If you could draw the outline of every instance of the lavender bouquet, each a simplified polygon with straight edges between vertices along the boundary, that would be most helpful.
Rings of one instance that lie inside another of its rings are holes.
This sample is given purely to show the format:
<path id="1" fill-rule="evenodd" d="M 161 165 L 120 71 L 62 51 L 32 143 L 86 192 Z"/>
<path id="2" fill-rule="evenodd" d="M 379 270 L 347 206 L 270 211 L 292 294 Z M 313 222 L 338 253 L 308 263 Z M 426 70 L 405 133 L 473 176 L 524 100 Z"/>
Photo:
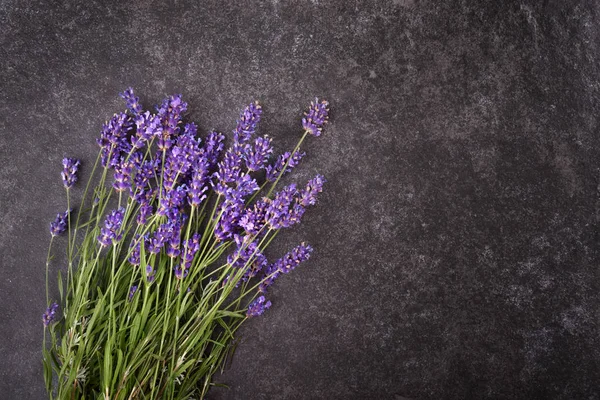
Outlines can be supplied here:
<path id="1" fill-rule="evenodd" d="M 259 103 L 252 103 L 242 111 L 230 142 L 221 134 L 213 131 L 201 140 L 194 123 L 183 123 L 187 105 L 179 95 L 168 97 L 152 112 L 144 110 L 131 88 L 120 95 L 127 102 L 127 110 L 114 115 L 103 127 L 98 142 L 100 151 L 78 207 L 71 209 L 70 190 L 77 182 L 79 160 L 64 158 L 62 177 L 67 196 L 67 209 L 50 224 L 51 239 L 46 266 L 46 294 L 48 307 L 43 316 L 44 332 L 43 361 L 46 386 L 50 399 L 179 399 L 202 398 L 210 387 L 213 375 L 223 367 L 235 346 L 235 333 L 245 320 L 262 314 L 272 305 L 265 297 L 267 290 L 280 275 L 291 271 L 310 256 L 312 248 L 303 242 L 271 264 L 263 252 L 281 230 L 299 223 L 306 209 L 315 204 L 325 181 L 319 174 L 300 187 L 293 184 L 278 189 L 280 178 L 294 168 L 304 156 L 299 147 L 308 136 L 319 136 L 328 118 L 328 102 L 315 100 L 302 120 L 303 134 L 293 151 L 273 157 L 271 138 L 255 134 L 262 112 Z M 48 267 L 51 261 L 53 238 L 67 233 L 67 259 L 66 278 L 58 273 L 59 301 L 50 301 L 48 287 Z"/>

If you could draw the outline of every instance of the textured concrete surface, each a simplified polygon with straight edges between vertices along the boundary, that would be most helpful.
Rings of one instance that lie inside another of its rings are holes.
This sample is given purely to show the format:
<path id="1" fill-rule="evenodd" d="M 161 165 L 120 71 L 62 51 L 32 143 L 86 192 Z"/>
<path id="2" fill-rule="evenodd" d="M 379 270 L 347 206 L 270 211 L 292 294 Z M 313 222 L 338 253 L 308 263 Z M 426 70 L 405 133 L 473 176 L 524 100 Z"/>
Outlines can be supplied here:
<path id="1" fill-rule="evenodd" d="M 230 369 L 217 379 L 232 388 L 211 390 L 210 399 L 600 399 L 599 217 L 600 141 L 598 134 L 600 9 L 595 1 L 473 1 L 292 1 L 60 2 L 3 0 L 0 4 L 0 228 L 0 399 L 44 399 L 40 357 L 47 222 L 66 205 L 59 177 L 60 161 L 65 154 L 92 161 L 97 151 L 94 141 L 104 120 L 123 106 L 116 94 L 132 84 L 147 106 L 174 92 L 182 92 L 191 105 L 189 115 L 204 131 L 213 128 L 229 133 L 241 106 L 258 98 L 266 109 L 261 131 L 273 136 L 282 150 L 296 142 L 300 113 L 313 96 L 326 97 L 332 103 L 332 122 L 325 135 L 306 144 L 308 156 L 296 173 L 297 180 L 321 171 L 330 181 L 318 207 L 311 210 L 304 225 L 282 235 L 272 253 L 282 252 L 304 239 L 317 249 L 311 262 L 278 281 L 272 292 L 273 308 L 262 318 L 248 323 Z"/>

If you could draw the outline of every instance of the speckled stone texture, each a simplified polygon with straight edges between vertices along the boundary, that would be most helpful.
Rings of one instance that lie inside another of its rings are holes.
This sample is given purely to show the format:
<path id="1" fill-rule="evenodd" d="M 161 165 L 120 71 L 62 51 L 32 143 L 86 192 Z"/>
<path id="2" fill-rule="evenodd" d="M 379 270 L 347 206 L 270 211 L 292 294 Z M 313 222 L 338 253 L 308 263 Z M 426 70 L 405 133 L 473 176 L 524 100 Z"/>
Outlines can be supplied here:
<path id="1" fill-rule="evenodd" d="M 44 296 L 44 265 L 49 221 L 66 206 L 59 175 L 63 155 L 83 158 L 85 176 L 97 150 L 95 140 L 105 119 L 124 107 L 116 94 L 131 84 L 148 107 L 171 93 L 182 92 L 190 105 L 189 115 L 204 132 L 212 128 L 230 133 L 241 106 L 258 98 L 265 109 L 261 132 L 274 136 L 279 149 L 288 149 L 298 140 L 300 114 L 314 95 L 327 98 L 332 103 L 332 121 L 323 137 L 307 142 L 308 155 L 294 177 L 301 181 L 319 171 L 330 180 L 318 206 L 309 212 L 303 225 L 282 235 L 269 253 L 275 257 L 304 239 L 317 249 L 310 262 L 278 281 L 271 293 L 273 309 L 241 330 L 242 341 L 228 371 L 216 379 L 231 386 L 210 390 L 209 399 L 600 399 L 599 191 L 600 169 L 599 105 L 600 5 L 594 1 L 420 1 L 416 0 L 350 1 L 114 1 L 65 2 L 4 0 L 0 2 L 0 271 L 0 399 L 45 399 L 40 358 Z"/>

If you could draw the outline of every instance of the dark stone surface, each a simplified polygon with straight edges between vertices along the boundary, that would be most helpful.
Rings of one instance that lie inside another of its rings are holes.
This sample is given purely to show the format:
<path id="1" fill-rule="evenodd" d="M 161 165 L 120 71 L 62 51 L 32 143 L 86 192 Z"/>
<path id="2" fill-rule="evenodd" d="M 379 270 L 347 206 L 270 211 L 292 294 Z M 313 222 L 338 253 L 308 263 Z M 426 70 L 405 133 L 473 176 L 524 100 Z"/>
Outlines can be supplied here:
<path id="1" fill-rule="evenodd" d="M 123 106 L 116 94 L 132 84 L 148 106 L 170 93 L 182 92 L 191 105 L 189 115 L 203 129 L 231 130 L 240 108 L 251 99 L 260 99 L 265 110 L 262 132 L 272 134 L 281 150 L 292 146 L 299 133 L 298 118 L 312 96 L 326 97 L 332 104 L 333 119 L 325 135 L 306 144 L 307 158 L 295 175 L 299 181 L 319 171 L 328 178 L 327 191 L 302 226 L 282 235 L 271 254 L 282 252 L 304 239 L 316 247 L 315 257 L 306 265 L 280 280 L 272 292 L 273 308 L 262 318 L 248 323 L 231 367 L 219 380 L 232 388 L 212 390 L 211 399 L 600 399 L 600 310 L 598 250 L 600 139 L 598 135 L 600 12 L 597 1 L 524 1 L 372 1 L 172 2 L 63 2 L 3 0 L 0 4 L 0 160 L 0 276 L 0 399 L 44 399 L 40 354 L 47 224 L 65 205 L 58 171 L 64 154 L 92 161 L 97 151 L 94 141 L 104 120 Z"/>

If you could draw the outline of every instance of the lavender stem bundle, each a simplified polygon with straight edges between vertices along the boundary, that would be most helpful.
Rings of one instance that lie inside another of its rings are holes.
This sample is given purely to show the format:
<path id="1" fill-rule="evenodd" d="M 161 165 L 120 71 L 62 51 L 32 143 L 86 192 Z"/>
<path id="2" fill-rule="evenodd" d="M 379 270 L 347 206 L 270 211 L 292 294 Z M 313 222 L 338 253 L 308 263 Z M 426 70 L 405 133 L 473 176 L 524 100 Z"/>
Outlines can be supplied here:
<path id="1" fill-rule="evenodd" d="M 303 242 L 274 262 L 267 261 L 265 250 L 281 230 L 299 223 L 308 207 L 314 206 L 326 180 L 319 174 L 300 187 L 294 184 L 279 188 L 280 178 L 294 169 L 305 155 L 299 149 L 307 136 L 319 136 L 328 119 L 328 102 L 315 100 L 302 120 L 303 134 L 294 150 L 274 157 L 271 137 L 256 134 L 263 110 L 257 102 L 249 105 L 242 111 L 228 148 L 224 135 L 214 131 L 200 139 L 195 123 L 183 123 L 187 105 L 178 94 L 165 99 L 153 113 L 144 109 L 130 87 L 121 96 L 126 102 L 128 110 L 114 115 L 103 127 L 98 142 L 100 150 L 79 206 L 71 208 L 70 190 L 76 185 L 80 161 L 68 158 L 63 159 L 62 179 L 66 190 L 66 209 L 50 225 L 51 238 L 46 265 L 46 295 L 48 308 L 43 316 L 44 332 L 43 360 L 46 388 L 50 399 L 180 399 L 203 398 L 212 384 L 212 376 L 223 368 L 233 349 L 236 331 L 247 319 L 262 315 L 272 304 L 265 296 L 268 289 L 280 275 L 288 273 L 310 257 L 313 248 Z M 65 279 L 58 273 L 59 300 L 50 299 L 48 274 L 55 236 L 67 235 L 67 266 Z"/>

